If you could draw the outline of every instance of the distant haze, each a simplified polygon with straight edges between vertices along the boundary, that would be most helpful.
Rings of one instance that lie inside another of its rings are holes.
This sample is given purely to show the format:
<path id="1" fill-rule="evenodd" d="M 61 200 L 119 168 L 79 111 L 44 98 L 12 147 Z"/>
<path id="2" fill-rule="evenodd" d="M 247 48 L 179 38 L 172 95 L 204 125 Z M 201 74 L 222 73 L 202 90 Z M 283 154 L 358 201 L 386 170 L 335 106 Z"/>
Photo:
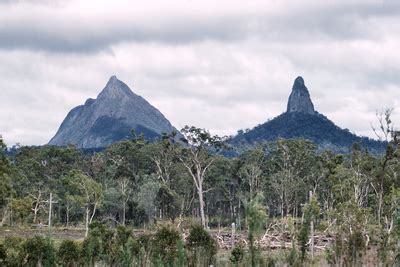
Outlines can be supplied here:
<path id="1" fill-rule="evenodd" d="M 47 143 L 56 132 L 61 122 L 72 108 L 83 103 L 88 98 L 95 98 L 103 88 L 110 76 L 115 74 L 137 94 L 143 97 L 160 111 L 175 127 L 180 128 L 187 124 L 209 129 L 213 133 L 223 135 L 235 134 L 237 130 L 252 127 L 284 112 L 294 79 L 298 76 L 303 76 L 316 110 L 325 115 L 339 126 L 361 135 L 375 137 L 370 125 L 376 123 L 375 111 L 394 107 L 393 121 L 400 126 L 400 2 L 392 0 L 348 0 L 326 1 L 315 0 L 283 1 L 236 1 L 180 0 L 116 1 L 22 0 L 10 1 L 0 0 L 0 90 L 1 94 L 0 117 L 0 131 L 7 144 L 39 145 Z"/>

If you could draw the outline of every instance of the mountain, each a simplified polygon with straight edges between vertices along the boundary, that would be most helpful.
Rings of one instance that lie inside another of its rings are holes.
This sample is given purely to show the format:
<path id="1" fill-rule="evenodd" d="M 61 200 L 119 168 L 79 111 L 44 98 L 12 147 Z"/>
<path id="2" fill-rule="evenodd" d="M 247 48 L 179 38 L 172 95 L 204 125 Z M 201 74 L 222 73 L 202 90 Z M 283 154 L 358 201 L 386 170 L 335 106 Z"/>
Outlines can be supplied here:
<path id="1" fill-rule="evenodd" d="M 304 79 L 301 77 L 297 77 L 294 82 L 294 83 L 291 94 L 290 94 L 287 107 L 287 112 L 290 113 L 302 113 L 306 114 L 315 115 L 316 113 L 314 109 L 314 106 L 311 100 L 311 98 L 307 88 L 304 83 Z"/>
<path id="2" fill-rule="evenodd" d="M 142 133 L 147 140 L 153 140 L 161 136 L 162 133 L 170 133 L 176 130 L 160 111 L 147 102 L 144 98 L 133 93 L 125 83 L 112 76 L 104 88 L 96 99 L 88 99 L 85 104 L 76 107 L 70 111 L 62 123 L 54 137 L 50 140 L 49 144 L 52 145 L 64 146 L 69 144 L 73 144 L 80 148 L 102 148 L 115 142 L 131 137 L 131 132 L 133 128 L 137 133 Z"/>
<path id="3" fill-rule="evenodd" d="M 386 143 L 378 141 L 365 137 L 360 137 L 352 133 L 346 129 L 342 129 L 336 125 L 325 116 L 315 111 L 309 92 L 302 77 L 297 77 L 294 82 L 287 106 L 287 111 L 273 119 L 250 130 L 245 132 L 241 131 L 229 141 L 234 147 L 238 148 L 252 146 L 258 143 L 273 141 L 279 138 L 291 139 L 292 138 L 303 138 L 312 141 L 318 145 L 319 149 L 330 149 L 337 152 L 347 153 L 354 143 L 358 143 L 363 147 L 374 153 L 380 153 L 384 151 L 386 147 Z"/>

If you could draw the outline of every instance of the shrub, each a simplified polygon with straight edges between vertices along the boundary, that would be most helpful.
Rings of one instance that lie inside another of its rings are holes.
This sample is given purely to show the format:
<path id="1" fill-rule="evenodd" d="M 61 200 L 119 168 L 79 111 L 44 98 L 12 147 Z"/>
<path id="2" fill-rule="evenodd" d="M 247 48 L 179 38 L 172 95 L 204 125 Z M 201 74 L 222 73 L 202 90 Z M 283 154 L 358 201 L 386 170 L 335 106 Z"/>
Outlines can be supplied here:
<path id="1" fill-rule="evenodd" d="M 0 244 L 0 262 L 2 265 L 5 261 L 7 257 L 5 245 L 4 247 L 4 244 Z"/>
<path id="2" fill-rule="evenodd" d="M 189 235 L 187 239 L 187 247 L 191 255 L 189 257 L 192 262 L 192 265 L 196 266 L 201 265 L 199 261 L 204 261 L 204 265 L 211 265 L 214 259 L 214 257 L 217 251 L 217 247 L 215 242 L 211 235 L 200 225 L 193 225 L 190 230 Z"/>
<path id="3" fill-rule="evenodd" d="M 160 262 L 167 266 L 175 266 L 175 261 L 177 260 L 179 253 L 179 243 L 181 239 L 180 233 L 172 226 L 163 226 L 155 233 L 153 241 L 153 260 L 156 262 Z"/>
<path id="4" fill-rule="evenodd" d="M 141 251 L 139 243 L 137 239 L 133 237 L 131 230 L 130 230 L 123 226 L 119 226 L 113 239 L 109 248 L 109 261 L 108 263 L 112 266 L 130 266 L 135 265 L 133 266 L 139 265 L 139 256 Z"/>
<path id="5" fill-rule="evenodd" d="M 242 246 L 238 245 L 239 246 L 235 246 L 231 253 L 230 261 L 234 264 L 237 265 L 243 260 L 244 256 L 244 250 Z"/>
<path id="6" fill-rule="evenodd" d="M 22 246 L 22 253 L 23 257 L 26 261 L 24 265 L 29 266 L 35 266 L 40 265 L 45 266 L 55 266 L 56 262 L 55 251 L 53 243 L 50 238 L 44 238 L 39 236 L 35 236 L 35 237 L 27 239 Z"/>
<path id="7" fill-rule="evenodd" d="M 120 255 L 119 259 L 120 259 L 121 266 L 135 266 L 139 265 L 139 256 L 141 251 L 139 241 L 132 236 L 130 236 L 122 250 L 120 250 Z"/>
<path id="8" fill-rule="evenodd" d="M 23 239 L 18 237 L 6 237 L 4 241 L 5 257 L 4 261 L 3 262 L 3 266 L 11 266 L 9 267 L 17 266 L 21 266 L 22 264 L 23 257 L 22 256 L 22 249 Z"/>
<path id="9" fill-rule="evenodd" d="M 60 245 L 58 252 L 58 256 L 59 262 L 61 266 L 76 266 L 79 261 L 80 254 L 80 250 L 79 245 L 77 242 L 70 240 L 63 240 Z"/>
<path id="10" fill-rule="evenodd" d="M 97 261 L 109 261 L 110 257 L 112 237 L 113 233 L 109 230 L 107 228 L 105 224 L 98 222 L 93 222 L 89 227 L 88 237 L 83 241 L 82 245 L 81 256 L 85 263 L 90 265 L 93 264 Z"/>

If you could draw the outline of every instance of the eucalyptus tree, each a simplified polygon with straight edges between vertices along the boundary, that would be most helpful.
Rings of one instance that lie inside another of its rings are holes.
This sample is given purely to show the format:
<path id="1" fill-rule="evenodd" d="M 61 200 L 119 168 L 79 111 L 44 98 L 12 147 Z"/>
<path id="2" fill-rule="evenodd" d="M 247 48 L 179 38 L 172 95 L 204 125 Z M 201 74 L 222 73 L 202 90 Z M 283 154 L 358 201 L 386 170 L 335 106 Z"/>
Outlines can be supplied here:
<path id="1" fill-rule="evenodd" d="M 33 217 L 33 223 L 37 223 L 38 216 L 40 211 L 45 212 L 45 203 L 49 189 L 50 182 L 49 179 L 50 177 L 46 171 L 48 163 L 39 148 L 31 147 L 22 147 L 15 157 L 14 161 L 18 170 L 18 175 L 20 178 L 16 187 L 18 191 L 18 196 L 23 197 L 28 196 L 31 201 Z"/>
<path id="2" fill-rule="evenodd" d="M 161 139 L 154 143 L 147 146 L 147 152 L 151 160 L 155 166 L 155 171 L 160 181 L 164 185 L 170 188 L 171 186 L 171 180 L 174 173 L 175 165 L 179 162 L 178 157 L 179 152 L 180 154 L 180 148 L 176 141 L 177 134 L 174 132 L 170 134 L 163 133 Z"/>
<path id="3" fill-rule="evenodd" d="M 329 150 L 327 150 L 317 154 L 314 164 L 313 163 L 311 167 L 311 173 L 306 180 L 308 192 L 310 189 L 319 201 L 324 214 L 329 216 L 330 212 L 334 207 L 336 200 L 334 192 L 335 185 L 339 183 L 338 180 L 339 179 L 337 174 L 338 170 L 343 162 L 344 158 L 342 154 L 337 154 Z"/>
<path id="4" fill-rule="evenodd" d="M 177 133 L 173 132 L 171 134 L 163 133 L 160 139 L 153 143 L 147 145 L 144 150 L 146 154 L 151 160 L 153 167 L 152 169 L 159 181 L 160 187 L 157 198 L 159 209 L 160 217 L 168 216 L 175 217 L 179 208 L 184 200 L 184 194 L 179 194 L 177 191 L 177 183 L 180 178 L 182 170 L 180 164 L 179 155 L 182 151 L 181 147 L 177 139 Z"/>
<path id="5" fill-rule="evenodd" d="M 311 175 L 311 168 L 315 161 L 316 151 L 315 145 L 309 141 L 300 139 L 292 140 L 279 139 L 269 147 L 267 154 L 269 161 L 268 165 L 270 177 L 268 187 L 274 193 L 277 198 L 281 216 L 287 215 L 292 211 L 294 216 L 297 216 L 299 207 L 301 203 L 304 203 L 307 197 L 307 190 L 303 190 L 305 189 L 306 178 Z"/>
<path id="6" fill-rule="evenodd" d="M 101 185 L 88 175 L 78 170 L 74 170 L 69 173 L 68 178 L 68 183 L 67 185 L 70 192 L 70 197 L 71 201 L 75 203 L 84 209 L 85 231 L 85 236 L 87 236 L 89 230 L 89 226 L 92 222 L 98 208 L 102 201 L 103 193 Z"/>
<path id="7" fill-rule="evenodd" d="M 217 151 L 223 147 L 223 138 L 216 136 L 212 136 L 209 132 L 204 129 L 193 127 L 185 126 L 181 131 L 184 136 L 183 140 L 187 146 L 183 151 L 179 158 L 194 182 L 197 192 L 199 204 L 201 221 L 203 227 L 206 227 L 205 205 L 204 198 L 204 194 L 206 191 L 204 188 L 204 183 L 207 173 L 207 172 L 216 159 L 216 157 L 210 154 L 210 151 Z"/>
<path id="8" fill-rule="evenodd" d="M 399 145 L 400 133 L 394 127 L 391 117 L 393 109 L 388 109 L 385 111 L 377 114 L 377 118 L 379 123 L 379 127 L 373 129 L 379 140 L 383 141 L 387 143 L 386 152 L 378 159 L 377 166 L 375 169 L 375 176 L 371 183 L 371 185 L 375 194 L 377 202 L 376 213 L 378 223 L 382 222 L 382 217 L 384 202 L 384 196 L 390 192 L 392 184 L 396 182 L 398 173 L 396 171 L 396 166 L 398 166 L 400 157 L 398 149 Z"/>
<path id="9" fill-rule="evenodd" d="M 93 176 L 97 181 L 103 185 L 104 203 L 102 210 L 107 216 L 107 218 L 125 226 L 129 215 L 128 213 L 135 199 L 134 196 L 138 191 L 142 178 L 153 172 L 151 167 L 149 155 L 146 153 L 145 149 L 148 145 L 141 135 L 138 136 L 133 132 L 131 139 L 116 143 L 109 146 L 103 153 L 92 156 L 92 168 Z"/>
<path id="10" fill-rule="evenodd" d="M 265 176 L 265 172 L 266 158 L 263 146 L 259 146 L 254 149 L 249 150 L 240 155 L 239 160 L 239 168 L 237 172 L 238 177 L 240 182 L 242 191 L 241 192 L 248 201 L 251 201 L 256 195 L 262 191 L 262 187 L 264 180 Z"/>
<path id="11" fill-rule="evenodd" d="M 136 195 L 136 199 L 139 207 L 143 209 L 146 213 L 147 216 L 149 220 L 150 221 L 155 218 L 156 210 L 156 200 L 158 193 L 160 189 L 160 182 L 153 176 L 149 175 L 145 177 L 144 176 L 143 182 L 144 183 L 140 184 L 139 189 Z"/>
<path id="12" fill-rule="evenodd" d="M 0 210 L 2 213 L 2 219 L 0 225 L 4 223 L 7 218 L 9 214 L 9 206 L 11 198 L 13 194 L 13 188 L 12 183 L 11 172 L 10 168 L 11 168 L 9 161 L 5 155 L 5 151 L 6 147 L 0 134 Z"/>

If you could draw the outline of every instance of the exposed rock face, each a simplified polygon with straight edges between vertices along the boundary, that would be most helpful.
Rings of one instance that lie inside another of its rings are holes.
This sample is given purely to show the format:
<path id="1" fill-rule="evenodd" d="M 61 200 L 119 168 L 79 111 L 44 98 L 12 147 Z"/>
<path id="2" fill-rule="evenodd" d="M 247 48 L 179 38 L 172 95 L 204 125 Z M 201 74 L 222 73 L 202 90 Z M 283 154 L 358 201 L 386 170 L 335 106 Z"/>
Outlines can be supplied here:
<path id="1" fill-rule="evenodd" d="M 299 112 L 309 114 L 316 114 L 313 104 L 311 100 L 310 95 L 302 77 L 297 77 L 294 82 L 294 84 L 292 88 L 292 91 L 290 95 L 287 107 L 287 112 Z"/>
<path id="2" fill-rule="evenodd" d="M 170 133 L 176 130 L 164 116 L 154 107 L 143 98 L 133 93 L 127 85 L 121 81 L 115 76 L 112 76 L 105 87 L 96 99 L 88 99 L 85 104 L 74 108 L 69 113 L 61 125 L 56 135 L 50 140 L 49 144 L 62 146 L 70 144 L 73 144 L 80 148 L 101 148 L 113 143 L 130 137 L 132 128 L 139 133 L 143 133 L 146 139 L 154 139 L 158 137 L 163 133 Z"/>

